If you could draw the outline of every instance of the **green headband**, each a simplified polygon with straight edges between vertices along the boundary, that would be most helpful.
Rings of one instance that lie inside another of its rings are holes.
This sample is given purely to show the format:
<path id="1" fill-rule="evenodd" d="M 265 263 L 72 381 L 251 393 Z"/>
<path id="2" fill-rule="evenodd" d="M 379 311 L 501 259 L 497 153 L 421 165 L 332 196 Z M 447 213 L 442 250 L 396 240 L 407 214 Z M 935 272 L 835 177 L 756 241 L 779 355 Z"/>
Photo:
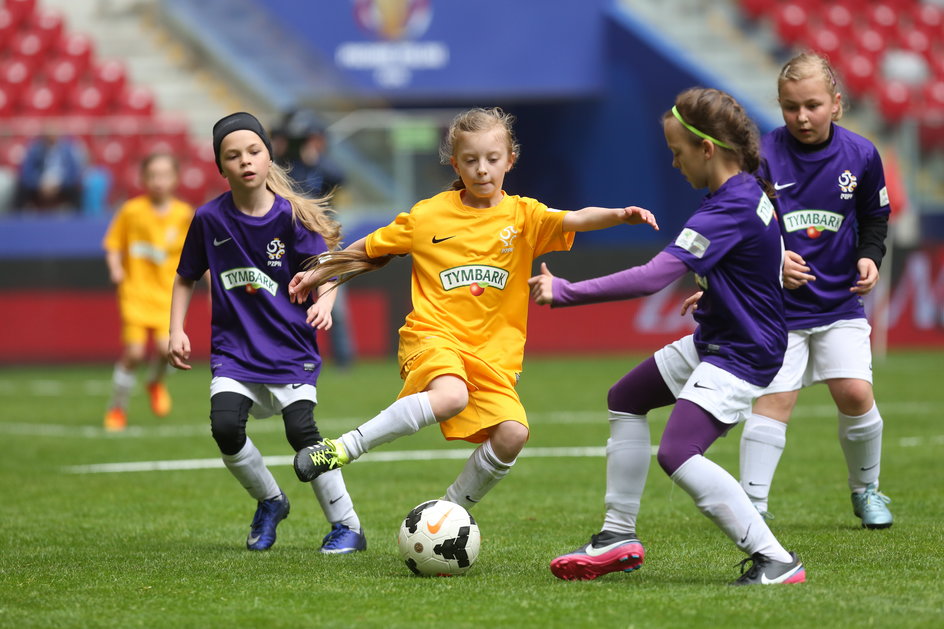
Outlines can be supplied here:
<path id="1" fill-rule="evenodd" d="M 697 136 L 710 141 L 719 146 L 733 151 L 732 147 L 725 143 L 720 141 L 689 124 L 683 119 L 676 106 L 673 106 L 671 111 L 675 118 L 687 129 Z"/>

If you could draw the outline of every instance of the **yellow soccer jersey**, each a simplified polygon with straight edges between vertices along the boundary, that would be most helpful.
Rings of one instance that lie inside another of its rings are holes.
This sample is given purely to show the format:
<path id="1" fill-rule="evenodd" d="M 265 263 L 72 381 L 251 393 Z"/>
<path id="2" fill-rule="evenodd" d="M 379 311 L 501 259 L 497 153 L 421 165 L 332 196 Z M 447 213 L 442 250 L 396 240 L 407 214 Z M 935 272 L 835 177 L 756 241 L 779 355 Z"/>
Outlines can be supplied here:
<path id="1" fill-rule="evenodd" d="M 521 372 L 526 332 L 530 278 L 534 258 L 547 252 L 571 249 L 574 232 L 563 232 L 562 224 L 565 212 L 550 209 L 534 199 L 506 195 L 497 206 L 487 209 L 477 209 L 463 205 L 459 191 L 447 191 L 416 204 L 409 213 L 399 214 L 392 223 L 371 233 L 366 240 L 366 253 L 372 257 L 394 254 L 412 254 L 412 310 L 400 332 L 400 364 L 419 352 L 436 345 L 448 345 L 469 353 L 505 373 Z"/>
<path id="2" fill-rule="evenodd" d="M 117 211 L 104 238 L 103 246 L 106 251 L 121 252 L 125 278 L 117 289 L 122 317 L 125 322 L 151 327 L 165 326 L 169 316 L 172 289 L 176 268 L 193 213 L 192 207 L 176 198 L 164 214 L 157 213 L 147 196 L 142 195 L 128 200 Z"/>

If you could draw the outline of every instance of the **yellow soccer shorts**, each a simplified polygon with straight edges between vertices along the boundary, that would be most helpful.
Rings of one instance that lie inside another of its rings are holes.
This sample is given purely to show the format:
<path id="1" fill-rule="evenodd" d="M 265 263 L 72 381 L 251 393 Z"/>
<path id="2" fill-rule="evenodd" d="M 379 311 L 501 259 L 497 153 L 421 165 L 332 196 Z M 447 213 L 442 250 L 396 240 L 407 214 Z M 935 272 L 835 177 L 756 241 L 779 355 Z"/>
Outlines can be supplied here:
<path id="1" fill-rule="evenodd" d="M 146 344 L 149 334 L 153 335 L 155 344 L 163 343 L 165 349 L 169 336 L 170 315 L 169 308 L 160 308 L 146 307 L 141 304 L 130 303 L 123 299 L 118 301 L 122 324 L 122 339 L 125 345 Z"/>
<path id="2" fill-rule="evenodd" d="M 487 439 L 491 428 L 505 421 L 515 421 L 529 428 L 524 408 L 513 386 L 513 378 L 496 371 L 473 356 L 451 348 L 435 347 L 423 351 L 407 360 L 401 369 L 401 376 L 405 382 L 398 398 L 423 391 L 436 376 L 453 375 L 464 380 L 469 388 L 469 403 L 462 412 L 446 421 L 440 422 L 441 431 L 447 440 L 463 440 L 479 444 Z"/>

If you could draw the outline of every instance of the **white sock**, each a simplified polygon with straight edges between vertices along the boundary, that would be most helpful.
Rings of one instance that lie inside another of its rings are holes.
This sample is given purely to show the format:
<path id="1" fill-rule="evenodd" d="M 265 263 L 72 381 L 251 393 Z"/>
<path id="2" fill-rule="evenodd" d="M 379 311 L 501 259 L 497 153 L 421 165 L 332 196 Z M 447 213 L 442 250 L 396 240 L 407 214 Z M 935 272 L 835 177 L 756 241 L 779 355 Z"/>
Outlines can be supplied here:
<path id="1" fill-rule="evenodd" d="M 875 403 L 872 408 L 862 416 L 854 417 L 838 413 L 838 430 L 840 444 L 844 453 L 849 473 L 849 487 L 854 492 L 862 492 L 869 484 L 878 482 L 880 468 L 883 421 Z"/>
<path id="2" fill-rule="evenodd" d="M 321 475 L 311 482 L 312 487 L 327 520 L 330 524 L 340 523 L 345 525 L 353 531 L 360 532 L 361 528 L 359 519 L 354 509 L 352 500 L 348 492 L 340 469 L 335 469 Z"/>
<path id="3" fill-rule="evenodd" d="M 113 386 L 111 399 L 108 408 L 116 408 L 125 409 L 127 408 L 130 395 L 136 383 L 136 377 L 133 371 L 128 371 L 119 363 L 115 365 L 113 376 Z"/>
<path id="4" fill-rule="evenodd" d="M 377 415 L 354 430 L 342 435 L 340 439 L 349 458 L 353 460 L 375 447 L 416 432 L 422 428 L 437 423 L 429 402 L 427 391 L 400 398 Z"/>
<path id="5" fill-rule="evenodd" d="M 785 446 L 787 424 L 756 413 L 751 415 L 745 424 L 740 443 L 740 484 L 752 502 L 759 511 L 767 511 L 768 499 L 773 477 Z"/>
<path id="6" fill-rule="evenodd" d="M 233 455 L 221 454 L 225 465 L 234 476 L 255 500 L 260 501 L 277 497 L 281 494 L 281 490 L 271 473 L 264 464 L 262 455 L 247 436 L 246 442 L 241 450 Z"/>
<path id="7" fill-rule="evenodd" d="M 506 476 L 515 462 L 505 463 L 498 458 L 493 449 L 489 440 L 485 440 L 472 454 L 467 461 L 463 469 L 452 485 L 446 490 L 445 499 L 460 505 L 468 509 L 481 500 L 500 480 Z"/>
<path id="8" fill-rule="evenodd" d="M 607 442 L 605 514 L 603 530 L 619 533 L 635 535 L 636 521 L 640 508 L 641 497 L 646 483 L 652 452 L 647 416 L 618 412 L 609 410 L 610 436 Z"/>
<path id="9" fill-rule="evenodd" d="M 793 559 L 774 536 L 764 520 L 735 479 L 720 466 L 700 455 L 694 455 L 679 467 L 670 478 L 692 497 L 700 511 L 716 524 L 740 549 L 749 554 L 759 553 L 776 561 L 789 562 Z"/>

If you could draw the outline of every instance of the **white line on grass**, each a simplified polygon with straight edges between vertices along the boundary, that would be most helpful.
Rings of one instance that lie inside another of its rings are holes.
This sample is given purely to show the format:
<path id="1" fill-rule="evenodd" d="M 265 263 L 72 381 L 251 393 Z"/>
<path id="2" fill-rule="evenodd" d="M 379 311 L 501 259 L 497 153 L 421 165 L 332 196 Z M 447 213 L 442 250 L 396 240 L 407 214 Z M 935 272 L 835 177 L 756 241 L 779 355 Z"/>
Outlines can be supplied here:
<path id="1" fill-rule="evenodd" d="M 220 458 L 113 463 L 72 466 L 63 468 L 65 472 L 77 474 L 196 470 L 221 468 L 225 466 Z M 467 459 L 473 451 L 465 449 L 382 451 L 365 454 L 357 462 L 377 462 L 459 460 Z M 605 447 L 584 447 L 574 448 L 538 447 L 523 450 L 521 456 L 532 458 L 605 457 Z M 294 456 L 271 456 L 263 458 L 267 466 L 291 466 Z M 654 455 L 656 447 L 652 448 Z"/>

